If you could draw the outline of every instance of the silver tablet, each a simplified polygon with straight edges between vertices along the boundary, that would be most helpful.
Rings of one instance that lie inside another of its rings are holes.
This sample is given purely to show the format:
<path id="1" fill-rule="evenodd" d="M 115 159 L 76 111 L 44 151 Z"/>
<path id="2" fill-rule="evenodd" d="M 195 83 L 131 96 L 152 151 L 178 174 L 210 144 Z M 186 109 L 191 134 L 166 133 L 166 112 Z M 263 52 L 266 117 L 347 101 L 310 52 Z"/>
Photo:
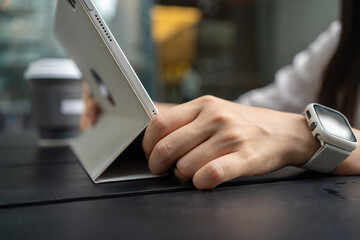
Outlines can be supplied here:
<path id="1" fill-rule="evenodd" d="M 54 31 L 58 39 L 67 52 L 69 57 L 75 61 L 82 73 L 84 79 L 89 85 L 104 112 L 94 127 L 84 133 L 72 143 L 72 148 L 87 172 L 94 182 L 102 182 L 153 177 L 148 171 L 146 162 L 142 170 L 132 169 L 125 169 L 117 162 L 117 169 L 111 166 L 118 157 L 145 128 L 158 111 L 142 85 L 133 69 L 100 14 L 91 0 L 58 0 Z"/>

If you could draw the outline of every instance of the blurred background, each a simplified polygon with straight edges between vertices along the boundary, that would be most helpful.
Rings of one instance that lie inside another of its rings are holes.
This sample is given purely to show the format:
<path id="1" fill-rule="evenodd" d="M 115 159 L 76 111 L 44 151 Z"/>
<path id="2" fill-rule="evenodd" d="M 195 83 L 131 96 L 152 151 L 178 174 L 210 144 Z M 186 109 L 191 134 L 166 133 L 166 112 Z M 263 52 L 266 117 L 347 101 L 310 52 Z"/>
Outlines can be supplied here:
<path id="1" fill-rule="evenodd" d="M 290 64 L 294 55 L 305 48 L 333 21 L 338 19 L 339 0 L 153 0 L 93 0 L 105 19 L 120 45 L 152 98 L 158 101 L 181 103 L 205 94 L 210 94 L 233 101 L 243 93 L 254 88 L 261 87 L 273 81 L 275 72 L 281 67 Z M 66 54 L 53 37 L 52 32 L 56 0 L 0 0 L 0 133 L 21 131 L 31 127 L 30 113 L 31 107 L 28 98 L 28 87 L 23 75 L 29 63 L 42 58 L 65 58 Z"/>

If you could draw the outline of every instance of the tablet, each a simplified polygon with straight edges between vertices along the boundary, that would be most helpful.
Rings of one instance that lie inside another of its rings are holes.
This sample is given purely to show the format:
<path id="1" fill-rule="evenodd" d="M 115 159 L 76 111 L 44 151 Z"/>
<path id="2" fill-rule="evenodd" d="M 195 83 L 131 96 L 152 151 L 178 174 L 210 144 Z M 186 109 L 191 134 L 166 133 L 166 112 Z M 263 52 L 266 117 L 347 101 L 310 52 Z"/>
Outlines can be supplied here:
<path id="1" fill-rule="evenodd" d="M 118 157 L 146 127 L 150 121 L 159 112 L 156 108 L 105 22 L 91 0 L 58 0 L 56 14 L 54 31 L 57 38 L 68 54 L 76 63 L 83 75 L 83 79 L 88 83 L 95 97 L 98 101 L 103 111 L 95 126 L 82 134 L 72 143 L 72 149 L 91 178 L 95 183 L 154 177 L 149 171 L 146 162 L 140 164 L 126 164 L 122 165 Z"/>

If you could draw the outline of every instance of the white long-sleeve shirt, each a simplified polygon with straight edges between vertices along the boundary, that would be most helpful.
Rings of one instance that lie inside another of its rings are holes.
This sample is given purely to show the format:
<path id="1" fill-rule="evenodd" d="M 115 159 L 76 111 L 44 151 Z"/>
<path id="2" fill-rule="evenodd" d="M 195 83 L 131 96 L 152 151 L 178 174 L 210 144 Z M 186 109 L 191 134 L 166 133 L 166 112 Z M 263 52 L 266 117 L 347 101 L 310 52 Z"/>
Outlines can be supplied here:
<path id="1" fill-rule="evenodd" d="M 301 113 L 308 103 L 315 102 L 322 82 L 322 75 L 324 71 L 335 51 L 339 42 L 340 37 L 341 25 L 339 22 L 333 22 L 327 30 L 318 36 L 316 40 L 310 44 L 306 50 L 299 53 L 295 56 L 292 64 L 281 69 L 276 74 L 275 81 L 267 86 L 259 89 L 252 90 L 239 97 L 237 101 L 242 104 L 268 108 L 277 110 L 297 113 Z M 358 106 L 355 117 L 354 127 L 360 128 L 360 101 L 360 96 L 355 104 Z"/>

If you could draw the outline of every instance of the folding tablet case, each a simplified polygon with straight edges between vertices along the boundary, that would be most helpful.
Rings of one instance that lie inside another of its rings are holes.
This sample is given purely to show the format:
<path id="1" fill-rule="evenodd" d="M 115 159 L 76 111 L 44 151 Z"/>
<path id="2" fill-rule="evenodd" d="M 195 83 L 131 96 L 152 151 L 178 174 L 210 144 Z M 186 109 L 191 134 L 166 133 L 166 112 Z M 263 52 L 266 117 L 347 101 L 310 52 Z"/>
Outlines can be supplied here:
<path id="1" fill-rule="evenodd" d="M 119 156 L 147 126 L 151 119 L 156 115 L 157 111 L 127 60 L 107 27 L 97 12 L 97 16 L 106 31 L 100 31 L 95 25 L 85 7 L 83 0 L 58 0 L 55 27 L 55 34 L 69 55 L 76 63 L 82 72 L 84 78 L 89 84 L 103 111 L 95 126 L 83 133 L 72 143 L 72 149 L 93 181 L 97 183 L 155 177 L 148 169 L 146 159 L 142 162 L 124 162 L 120 159 L 116 161 Z M 105 95 L 100 86 L 106 86 L 108 92 Z M 75 10 L 70 2 L 76 2 Z"/>

